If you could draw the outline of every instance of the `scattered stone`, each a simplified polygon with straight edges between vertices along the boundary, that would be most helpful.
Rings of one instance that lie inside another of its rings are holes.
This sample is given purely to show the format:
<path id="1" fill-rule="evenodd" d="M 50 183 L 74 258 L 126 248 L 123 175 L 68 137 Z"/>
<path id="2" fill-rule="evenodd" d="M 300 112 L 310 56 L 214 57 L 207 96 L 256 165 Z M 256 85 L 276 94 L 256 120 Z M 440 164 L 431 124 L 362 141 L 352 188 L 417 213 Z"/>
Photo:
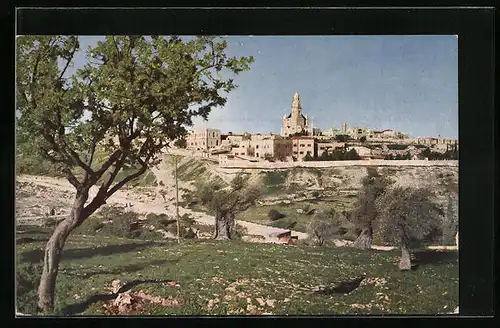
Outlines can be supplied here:
<path id="1" fill-rule="evenodd" d="M 260 306 L 264 306 L 266 304 L 264 300 L 261 298 L 256 298 L 256 300 L 259 304 Z"/>
<path id="2" fill-rule="evenodd" d="M 274 304 L 276 300 L 272 299 L 270 300 L 266 300 L 266 304 L 269 306 L 274 308 Z"/>

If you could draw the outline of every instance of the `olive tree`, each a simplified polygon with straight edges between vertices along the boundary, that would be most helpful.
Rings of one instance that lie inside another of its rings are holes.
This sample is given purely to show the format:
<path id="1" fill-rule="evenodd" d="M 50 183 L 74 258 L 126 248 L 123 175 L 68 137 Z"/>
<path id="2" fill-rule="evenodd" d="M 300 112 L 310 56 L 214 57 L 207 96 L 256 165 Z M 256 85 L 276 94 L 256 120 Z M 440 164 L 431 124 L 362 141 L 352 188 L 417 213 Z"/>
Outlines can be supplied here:
<path id="1" fill-rule="evenodd" d="M 346 217 L 341 213 L 333 209 L 326 211 L 320 211 L 316 212 L 307 227 L 307 232 L 311 237 L 314 244 L 318 246 L 322 246 L 330 239 L 336 237 L 340 237 L 343 224 L 347 223 Z"/>
<path id="2" fill-rule="evenodd" d="M 69 216 L 57 225 L 45 248 L 44 267 L 38 291 L 39 307 L 45 312 L 53 311 L 54 294 L 59 264 L 65 243 L 70 233 L 104 204 L 117 190 L 146 172 L 148 168 L 159 163 L 162 152 L 170 142 L 186 134 L 186 126 L 192 125 L 192 118 L 198 116 L 206 119 L 213 108 L 225 105 L 227 94 L 236 87 L 233 80 L 227 77 L 249 69 L 253 57 L 229 58 L 225 52 L 226 41 L 206 36 L 183 40 L 179 37 L 109 36 L 87 50 L 84 65 L 71 75 L 67 69 L 75 63 L 75 55 L 79 49 L 79 38 L 74 36 L 21 36 L 16 39 L 16 108 L 19 117 L 17 130 L 20 135 L 27 136 L 39 155 L 52 162 L 74 187 L 76 192 Z M 137 168 L 133 173 L 118 175 L 125 166 Z M 92 186 L 98 186 L 98 192 L 91 198 L 89 192 Z M 95 160 L 98 151 L 100 161 Z"/>
<path id="3" fill-rule="evenodd" d="M 219 240 L 224 240 L 231 239 L 234 231 L 235 219 L 236 214 L 245 211 L 251 206 L 255 204 L 260 195 L 260 189 L 258 186 L 249 184 L 248 177 L 238 174 L 227 187 L 217 183 L 210 182 L 200 187 L 198 192 L 201 203 L 215 216 L 215 229 L 213 238 Z"/>
<path id="4" fill-rule="evenodd" d="M 373 223 L 377 217 L 377 212 L 375 204 L 377 199 L 386 189 L 391 182 L 389 179 L 384 177 L 379 174 L 376 168 L 367 168 L 367 174 L 362 181 L 362 187 L 357 196 L 354 209 L 352 213 L 353 222 L 361 232 L 353 244 L 353 247 L 364 249 L 370 249 L 373 241 Z"/>
<path id="5" fill-rule="evenodd" d="M 411 242 L 420 241 L 427 237 L 439 223 L 441 212 L 440 207 L 430 200 L 432 196 L 429 190 L 423 188 L 417 189 L 409 187 L 395 187 L 384 192 L 376 201 L 376 209 L 378 213 L 378 217 L 376 221 L 376 233 L 380 233 L 381 236 L 385 241 L 397 244 L 401 250 L 401 259 L 398 266 L 402 270 L 411 270 L 411 259 L 410 248 Z"/>

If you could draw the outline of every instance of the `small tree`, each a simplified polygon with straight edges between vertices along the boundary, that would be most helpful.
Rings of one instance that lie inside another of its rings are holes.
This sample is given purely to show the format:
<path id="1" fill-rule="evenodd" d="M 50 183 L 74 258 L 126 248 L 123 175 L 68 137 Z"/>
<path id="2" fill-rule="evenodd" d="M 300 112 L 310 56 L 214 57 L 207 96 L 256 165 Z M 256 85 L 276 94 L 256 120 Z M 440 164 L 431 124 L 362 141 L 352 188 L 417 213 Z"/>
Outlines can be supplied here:
<path id="1" fill-rule="evenodd" d="M 312 161 L 313 159 L 313 157 L 312 157 L 310 152 L 308 151 L 304 157 L 303 160 L 306 161 Z"/>
<path id="2" fill-rule="evenodd" d="M 260 189 L 256 186 L 250 186 L 248 182 L 248 178 L 243 177 L 240 173 L 231 181 L 230 185 L 225 187 L 215 183 L 209 183 L 201 187 L 198 192 L 201 203 L 209 209 L 215 215 L 215 229 L 213 238 L 219 240 L 231 239 L 233 234 L 236 214 L 244 211 L 254 204 L 260 195 Z"/>
<path id="3" fill-rule="evenodd" d="M 263 157 L 265 161 L 266 160 L 268 161 L 272 162 L 270 161 L 275 161 L 275 160 L 272 154 L 268 153 L 265 153 Z"/>
<path id="4" fill-rule="evenodd" d="M 376 200 L 376 209 L 378 214 L 376 233 L 380 233 L 383 239 L 386 241 L 397 243 L 401 249 L 402 254 L 398 267 L 402 270 L 411 270 L 411 261 L 410 246 L 412 241 L 421 241 L 431 233 L 440 219 L 440 209 L 430 200 L 431 194 L 428 189 L 416 189 L 409 187 L 397 187 L 384 193 Z"/>
<path id="5" fill-rule="evenodd" d="M 447 199 L 447 206 L 445 214 L 442 221 L 442 243 L 445 245 L 453 245 L 456 243 L 455 238 L 458 231 L 458 196 L 457 194 L 450 194 Z"/>
<path id="6" fill-rule="evenodd" d="M 336 141 L 341 142 L 345 142 L 349 140 L 350 139 L 349 135 L 336 135 L 335 138 Z"/>
<path id="7" fill-rule="evenodd" d="M 390 180 L 380 175 L 376 168 L 367 167 L 367 175 L 362 180 L 362 188 L 358 193 L 354 209 L 351 215 L 355 224 L 358 229 L 361 229 L 361 233 L 353 244 L 354 247 L 362 249 L 370 249 L 373 239 L 373 222 L 377 219 L 376 202 L 377 198 L 386 190 L 387 186 L 391 183 Z"/>
<path id="8" fill-rule="evenodd" d="M 345 159 L 348 160 L 358 160 L 359 158 L 357 151 L 354 148 L 345 153 Z"/>
<path id="9" fill-rule="evenodd" d="M 367 137 L 365 136 L 361 136 L 363 137 L 360 137 L 359 141 L 363 143 L 367 141 Z"/>
<path id="10" fill-rule="evenodd" d="M 341 225 L 346 222 L 345 216 L 338 212 L 333 209 L 326 211 L 316 212 L 307 227 L 308 234 L 312 237 L 314 243 L 318 246 L 322 246 L 330 239 L 334 237 L 338 236 L 341 229 Z"/>
<path id="11" fill-rule="evenodd" d="M 61 171 L 75 189 L 75 197 L 69 216 L 56 227 L 45 248 L 44 267 L 38 291 L 40 309 L 50 313 L 54 307 L 54 295 L 60 259 L 68 236 L 108 200 L 118 190 L 139 177 L 160 161 L 161 153 L 170 142 L 186 134 L 186 126 L 192 125 L 192 118 L 198 116 L 206 119 L 212 108 L 226 104 L 226 94 L 236 87 L 232 79 L 220 77 L 224 71 L 232 75 L 247 70 L 253 61 L 252 57 L 230 58 L 225 54 L 226 42 L 207 36 L 198 37 L 186 42 L 178 37 L 108 36 L 87 51 L 85 65 L 70 75 L 67 69 L 74 63 L 80 40 L 74 36 L 22 36 L 16 39 L 16 110 L 20 116 L 16 130 L 17 135 L 30 142 L 37 154 L 52 162 L 55 169 Z M 94 186 L 98 186 L 97 194 L 91 199 L 89 191 Z M 126 166 L 139 168 L 123 176 Z M 98 163 L 96 153 L 100 154 Z"/>

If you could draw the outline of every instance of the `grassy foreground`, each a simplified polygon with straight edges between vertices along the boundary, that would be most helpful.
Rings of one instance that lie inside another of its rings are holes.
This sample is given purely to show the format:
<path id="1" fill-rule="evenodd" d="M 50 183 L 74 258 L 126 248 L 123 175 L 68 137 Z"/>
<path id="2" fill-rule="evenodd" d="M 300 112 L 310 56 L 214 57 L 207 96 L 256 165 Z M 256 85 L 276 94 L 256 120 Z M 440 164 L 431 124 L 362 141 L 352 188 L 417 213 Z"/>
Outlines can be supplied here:
<path id="1" fill-rule="evenodd" d="M 245 242 L 185 241 L 180 245 L 170 242 L 155 242 L 109 237 L 87 236 L 75 234 L 69 238 L 63 257 L 57 283 L 56 306 L 58 314 L 73 315 L 77 314 L 92 315 L 106 314 L 103 304 L 117 297 L 110 294 L 109 288 L 113 280 L 118 279 L 125 283 L 128 289 L 166 298 L 179 300 L 180 306 L 165 306 L 152 303 L 143 309 L 142 315 L 227 315 L 260 314 L 291 315 L 334 314 L 433 314 L 451 312 L 458 304 L 458 258 L 456 252 L 431 252 L 416 254 L 421 259 L 417 269 L 409 272 L 399 272 L 395 265 L 399 252 L 360 251 L 348 248 L 340 248 L 243 243 Z M 43 254 L 42 249 L 50 231 L 37 228 L 17 228 L 17 271 L 29 265 L 40 265 Z M 364 273 L 367 282 L 348 294 L 323 295 L 312 291 L 315 286 L 333 284 L 358 277 Z M 35 302 L 34 285 L 17 290 L 18 302 Z"/>

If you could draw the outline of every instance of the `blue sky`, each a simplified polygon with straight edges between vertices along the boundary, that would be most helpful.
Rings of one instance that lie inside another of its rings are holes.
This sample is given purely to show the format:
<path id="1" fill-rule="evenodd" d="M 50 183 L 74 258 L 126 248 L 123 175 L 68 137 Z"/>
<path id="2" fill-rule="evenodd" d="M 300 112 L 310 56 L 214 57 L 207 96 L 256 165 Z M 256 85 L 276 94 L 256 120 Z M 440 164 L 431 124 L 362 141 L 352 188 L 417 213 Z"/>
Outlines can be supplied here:
<path id="1" fill-rule="evenodd" d="M 333 127 L 340 128 L 343 121 L 349 126 L 361 126 L 376 129 L 392 129 L 409 133 L 413 137 L 438 136 L 449 138 L 458 138 L 458 39 L 454 36 L 444 36 L 237 36 L 224 37 L 228 42 L 227 52 L 229 56 L 252 56 L 256 59 L 250 71 L 241 73 L 234 78 L 239 87 L 229 94 L 227 104 L 212 111 L 207 122 L 196 120 L 195 127 L 209 127 L 218 128 L 225 132 L 243 132 L 280 133 L 282 115 L 290 112 L 293 92 L 299 92 L 304 113 L 308 115 L 314 126 L 324 129 Z M 81 37 L 81 50 L 97 42 L 98 37 Z M 75 69 L 85 62 L 84 50 L 76 56 Z"/>

